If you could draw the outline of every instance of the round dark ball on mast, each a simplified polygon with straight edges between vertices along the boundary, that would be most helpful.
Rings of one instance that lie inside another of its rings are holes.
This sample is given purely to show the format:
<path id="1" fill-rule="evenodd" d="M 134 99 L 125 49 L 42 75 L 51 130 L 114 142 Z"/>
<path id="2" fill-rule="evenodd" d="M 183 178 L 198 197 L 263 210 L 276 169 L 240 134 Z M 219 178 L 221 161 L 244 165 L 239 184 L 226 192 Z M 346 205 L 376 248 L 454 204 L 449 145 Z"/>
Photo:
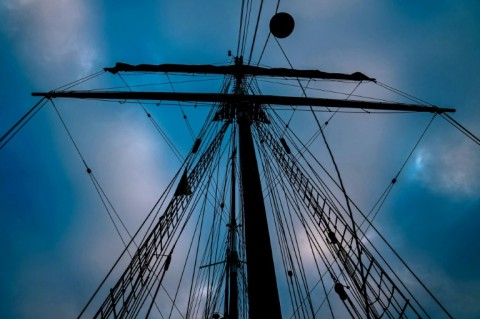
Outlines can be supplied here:
<path id="1" fill-rule="evenodd" d="M 271 18 L 270 23 L 270 31 L 275 37 L 280 38 L 285 38 L 289 36 L 293 31 L 295 24 L 293 17 L 289 14 L 284 12 L 281 12 L 276 14 Z"/>

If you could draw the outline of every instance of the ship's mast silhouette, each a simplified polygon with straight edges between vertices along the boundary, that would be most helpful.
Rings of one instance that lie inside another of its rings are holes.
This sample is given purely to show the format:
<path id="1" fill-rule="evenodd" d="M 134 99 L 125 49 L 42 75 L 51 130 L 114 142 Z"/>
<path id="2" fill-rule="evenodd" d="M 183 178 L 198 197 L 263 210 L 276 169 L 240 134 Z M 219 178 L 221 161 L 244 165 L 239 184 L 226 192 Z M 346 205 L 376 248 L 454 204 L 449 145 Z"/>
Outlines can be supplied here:
<path id="1" fill-rule="evenodd" d="M 132 65 L 120 63 L 104 70 L 114 74 L 121 72 L 152 72 L 229 75 L 234 78 L 233 90 L 220 93 L 125 92 L 121 91 L 68 91 L 32 93 L 49 99 L 63 98 L 130 100 L 151 100 L 190 101 L 219 103 L 220 107 L 214 119 L 224 123 L 213 140 L 206 148 L 197 164 L 180 179 L 175 195 L 156 225 L 151 230 L 95 315 L 98 318 L 130 318 L 152 292 L 146 288 L 155 275 L 149 267 L 152 263 L 162 264 L 164 268 L 158 281 L 158 290 L 170 263 L 171 252 L 164 252 L 171 240 L 171 235 L 179 226 L 191 199 L 191 194 L 198 190 L 201 181 L 220 146 L 228 126 L 234 126 L 238 136 L 238 146 L 241 187 L 241 205 L 243 209 L 246 252 L 246 261 L 238 260 L 236 230 L 238 226 L 236 220 L 235 162 L 237 146 L 232 151 L 230 230 L 229 243 L 227 247 L 224 316 L 232 319 L 238 319 L 238 300 L 237 269 L 242 262 L 246 262 L 248 284 L 248 309 L 250 318 L 278 318 L 282 317 L 264 200 L 252 132 L 253 128 L 261 135 L 264 143 L 268 147 L 294 189 L 304 195 L 304 201 L 310 215 L 316 221 L 318 229 L 326 236 L 330 252 L 338 258 L 352 284 L 351 293 L 347 293 L 346 286 L 337 280 L 334 285 L 334 290 L 345 304 L 352 317 L 378 318 L 388 314 L 402 319 L 407 313 L 419 316 L 421 311 L 411 302 L 362 242 L 355 230 L 355 226 L 336 215 L 335 210 L 304 174 L 292 156 L 284 140 L 279 142 L 268 130 L 269 120 L 263 106 L 271 104 L 289 105 L 324 106 L 378 110 L 439 113 L 456 111 L 453 109 L 411 104 L 266 95 L 253 95 L 246 86 L 246 79 L 259 76 L 358 81 L 374 81 L 376 80 L 358 72 L 352 74 L 330 73 L 315 70 L 273 69 L 245 65 L 240 55 L 233 65 L 225 66 L 172 64 L 152 65 Z M 361 301 L 362 309 L 356 311 L 351 299 L 356 294 Z"/>

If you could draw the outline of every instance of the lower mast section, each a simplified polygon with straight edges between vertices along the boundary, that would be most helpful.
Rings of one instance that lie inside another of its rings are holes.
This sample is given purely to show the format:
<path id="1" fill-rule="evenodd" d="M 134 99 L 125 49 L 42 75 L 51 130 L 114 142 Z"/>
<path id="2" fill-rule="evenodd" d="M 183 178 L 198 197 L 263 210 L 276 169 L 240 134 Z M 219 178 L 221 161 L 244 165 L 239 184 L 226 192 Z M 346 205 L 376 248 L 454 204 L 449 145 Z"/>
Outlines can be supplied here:
<path id="1" fill-rule="evenodd" d="M 240 164 L 243 198 L 244 220 L 244 227 L 246 246 L 248 282 L 249 317 L 253 319 L 264 318 L 266 313 L 268 318 L 282 318 L 271 245 L 268 229 L 265 206 L 262 193 L 259 173 L 251 130 L 251 126 L 252 122 L 248 112 L 240 112 L 244 114 L 238 117 L 239 129 L 239 146 Z"/>

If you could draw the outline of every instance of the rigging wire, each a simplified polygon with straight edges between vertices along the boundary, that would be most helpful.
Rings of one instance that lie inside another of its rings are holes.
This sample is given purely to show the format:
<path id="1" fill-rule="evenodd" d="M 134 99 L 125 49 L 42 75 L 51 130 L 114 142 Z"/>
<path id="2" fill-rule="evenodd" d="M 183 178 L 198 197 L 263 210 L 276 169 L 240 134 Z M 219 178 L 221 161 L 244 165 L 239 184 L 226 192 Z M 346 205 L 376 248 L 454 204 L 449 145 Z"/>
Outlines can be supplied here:
<path id="1" fill-rule="evenodd" d="M 101 70 L 96 72 L 79 79 L 76 80 L 66 84 L 55 89 L 52 91 L 64 91 L 73 87 L 80 84 L 90 80 L 106 72 L 105 70 Z"/>
<path id="2" fill-rule="evenodd" d="M 446 309 L 427 287 L 406 263 L 401 257 L 398 253 L 378 230 L 374 225 L 370 223 L 370 226 L 393 253 L 408 271 L 423 288 L 428 294 L 435 302 L 444 312 L 446 314 L 451 318 L 453 318 Z M 398 277 L 398 276 L 388 264 L 382 255 L 378 252 L 376 248 L 372 245 L 374 249 L 379 255 L 382 260 L 388 267 L 393 274 L 399 281 L 402 285 L 408 292 L 408 289 L 402 281 Z M 366 220 L 365 214 L 358 208 L 352 200 L 352 203 L 360 214 L 361 214 L 364 220 Z M 412 297 L 422 310 L 426 314 L 425 310 L 423 308 L 412 294 L 413 293 L 409 292 Z M 363 233 L 363 238 L 370 241 Z"/>
<path id="3" fill-rule="evenodd" d="M 285 197 L 288 201 L 287 200 L 287 205 L 289 205 L 289 207 L 300 207 L 302 204 L 298 202 L 297 203 L 297 199 L 295 199 L 295 203 L 289 204 L 290 200 L 290 195 L 293 194 L 297 195 L 297 191 L 293 190 L 292 191 L 288 191 L 284 190 L 284 193 Z M 310 237 L 308 228 L 303 220 L 302 216 L 302 212 L 295 210 L 300 221 L 302 221 L 302 224 L 305 228 L 305 230 L 310 242 L 312 238 L 315 238 L 315 236 L 311 236 Z M 275 173 L 275 176 L 283 176 L 283 172 L 279 171 Z M 329 263 L 323 256 L 324 264 L 328 266 Z M 264 140 L 268 138 L 266 137 L 262 137 L 260 138 Z M 266 155 L 265 155 L 266 158 L 272 158 Z M 283 188 L 285 187 L 283 183 L 281 184 Z M 322 279 L 323 278 L 323 274 L 320 274 Z M 266 185 L 271 185 L 272 183 L 271 182 Z M 268 192 L 272 194 L 272 191 Z M 274 194 L 277 191 L 273 191 Z M 309 292 L 306 296 L 308 297 Z M 319 251 L 321 255 L 321 251 L 319 250 Z"/>
<path id="4" fill-rule="evenodd" d="M 343 183 L 340 176 L 339 176 L 341 187 L 346 199 L 350 217 L 351 221 L 352 221 L 353 233 L 356 234 L 355 226 L 355 222 L 353 218 L 352 212 L 350 206 L 350 202 L 348 197 L 343 186 Z M 312 108 L 312 112 L 315 118 L 320 129 L 325 142 L 327 147 L 328 148 L 338 175 L 339 173 L 327 142 L 326 143 L 325 137 L 321 128 L 320 124 L 319 124 L 315 114 Z M 363 298 L 361 298 L 367 302 L 367 293 L 365 289 L 365 286 L 363 286 L 362 292 Z M 364 304 L 366 308 L 364 310 L 362 306 L 362 309 L 366 314 L 368 318 L 370 315 L 368 307 L 366 304 Z M 423 284 L 423 283 L 419 281 L 418 277 L 414 274 L 412 273 L 414 275 L 418 282 L 420 282 L 427 291 L 428 292 L 429 292 Z M 363 278 L 363 268 L 360 268 L 360 274 Z M 357 251 L 360 251 L 358 246 L 359 244 L 357 238 L 356 242 L 357 246 Z M 440 303 L 440 305 L 445 312 L 446 312 L 446 310 Z M 435 297 L 434 300 L 438 302 L 438 301 Z M 360 299 L 360 304 L 362 304 L 361 300 Z"/>
<path id="5" fill-rule="evenodd" d="M 178 104 L 178 105 L 180 109 L 184 120 L 186 124 L 192 138 L 192 140 L 195 140 L 195 135 L 186 114 L 183 109 L 182 105 L 179 101 Z M 170 84 L 172 90 L 175 94 L 175 89 L 168 73 L 165 73 L 166 76 Z"/>
<path id="6" fill-rule="evenodd" d="M 302 219 L 301 216 L 302 213 L 300 211 L 299 218 Z M 333 276 L 333 280 L 336 281 L 335 276 Z M 299 206 L 298 203 L 296 204 L 297 208 Z M 323 263 L 326 265 L 328 265 L 328 263 Z M 337 262 L 338 262 L 338 261 L 336 258 Z M 296 194 L 295 191 L 294 193 Z M 307 208 L 306 206 L 305 208 Z M 305 229 L 307 229 L 306 227 Z M 332 253 L 333 254 L 333 250 Z M 331 255 L 333 256 L 335 255 Z M 359 303 L 361 303 L 360 301 Z M 288 196 L 287 197 L 288 199 Z M 307 233 L 308 235 L 308 232 Z"/>
<path id="7" fill-rule="evenodd" d="M 106 91 L 111 90 L 115 90 L 129 88 L 145 87 L 158 86 L 168 85 L 171 83 L 167 81 L 168 82 L 151 83 L 132 85 L 119 86 L 105 87 L 100 87 L 95 89 L 91 89 L 87 92 Z M 209 82 L 223 80 L 225 76 L 211 76 L 211 78 L 205 79 L 186 80 L 180 81 L 172 81 L 172 84 L 199 83 Z M 119 71 L 118 75 L 122 74 Z M 129 74 L 127 74 L 122 75 L 125 76 Z M 193 75 L 188 75 L 191 76 L 195 76 Z M 179 104 L 175 104 L 173 105 L 177 105 Z"/>
<path id="8" fill-rule="evenodd" d="M 457 121 L 450 115 L 447 113 L 441 113 L 440 115 L 450 124 L 475 143 L 475 144 L 480 145 L 480 138 L 479 138 L 469 130 Z M 426 105 L 434 107 L 436 107 L 426 101 L 407 93 L 381 82 L 376 82 L 376 84 L 388 90 L 406 98 L 413 101 Z"/>
<path id="9" fill-rule="evenodd" d="M 222 214 L 225 205 L 222 205 L 226 190 L 226 185 L 228 177 L 228 173 L 224 175 L 225 181 L 224 185 L 221 189 L 217 188 L 219 183 L 214 183 L 215 193 L 216 194 L 222 193 L 215 200 L 216 205 L 213 205 L 213 217 L 207 242 L 205 244 L 204 253 L 202 257 L 201 264 L 205 264 L 199 269 L 208 267 L 209 271 L 203 272 L 201 276 L 196 278 L 195 287 L 190 290 L 196 291 L 200 291 L 193 296 L 197 299 L 191 313 L 197 313 L 200 306 L 202 295 L 201 296 L 202 287 L 207 286 L 207 294 L 205 304 L 204 313 L 205 317 L 209 316 L 216 307 L 212 303 L 216 304 L 215 295 L 212 300 L 212 296 L 214 289 L 214 285 L 219 283 L 223 278 L 218 271 L 216 266 L 221 264 L 224 262 L 213 262 L 219 260 L 226 260 L 223 254 L 226 250 L 226 233 L 224 240 L 220 241 L 221 229 L 224 224 L 221 217 L 217 218 L 217 214 Z M 217 175 L 215 180 L 219 180 L 220 166 L 217 164 L 216 173 Z M 212 170 L 211 177 L 214 174 Z M 220 205 L 216 204 L 220 201 Z M 192 308 L 189 303 L 189 308 Z M 221 211 L 218 212 L 219 207 Z M 223 244 L 219 245 L 221 241 Z M 219 156 L 217 163 L 220 159 Z"/>
<path id="10" fill-rule="evenodd" d="M 85 167 L 87 169 L 87 173 L 91 174 L 91 170 L 87 164 L 86 161 L 74 139 L 60 113 L 58 110 L 58 109 L 53 101 L 53 99 L 49 99 L 49 100 L 54 108 L 54 109 L 58 116 L 72 143 Z"/>
<path id="11" fill-rule="evenodd" d="M 394 101 L 383 99 L 367 96 L 351 94 L 354 92 L 349 93 L 332 90 L 324 89 L 317 87 L 312 87 L 307 84 L 305 87 L 306 90 L 318 91 L 340 95 L 351 97 L 351 96 L 356 97 L 382 102 L 392 102 Z M 271 84 L 286 86 L 298 88 L 302 88 L 300 85 L 296 84 L 285 83 L 285 81 L 293 81 L 298 83 L 298 79 L 282 79 L 283 81 L 275 80 L 257 79 L 258 82 L 270 83 Z M 309 79 L 308 82 L 317 82 L 316 79 Z M 331 82 L 339 82 L 334 80 L 328 80 Z M 326 80 L 322 80 L 322 82 L 324 81 Z M 364 113 L 366 112 L 361 112 Z"/>
<path id="12" fill-rule="evenodd" d="M 125 248 L 116 260 L 108 272 L 98 286 L 86 304 L 77 317 L 77 319 L 81 318 L 96 296 L 108 278 L 124 256 L 128 249 L 134 241 L 134 240 L 143 228 L 152 215 L 155 211 L 157 206 L 162 207 L 167 197 L 166 196 L 173 186 L 173 184 L 176 179 L 181 173 L 183 169 L 183 164 L 176 173 L 174 178 L 171 181 L 152 208 L 129 242 Z"/>
<path id="13" fill-rule="evenodd" d="M 355 236 L 357 232 L 356 229 L 356 223 L 354 219 L 352 210 L 350 206 L 350 202 L 345 188 L 343 182 L 341 175 L 334 157 L 330 147 L 327 141 L 323 130 L 320 124 L 316 114 L 313 110 L 313 108 L 311 105 L 310 108 L 311 112 L 317 124 L 333 164 L 340 184 L 340 188 L 345 197 L 347 207 L 351 221 L 352 226 Z M 293 66 L 282 47 L 278 40 L 275 38 L 276 41 L 291 68 L 293 69 Z M 305 90 L 301 84 L 302 83 L 298 80 L 299 83 L 303 92 L 304 96 L 306 96 Z M 363 268 L 360 268 L 362 277 L 363 275 Z M 358 251 L 359 250 L 358 241 L 356 241 Z M 367 298 L 366 293 L 365 294 L 364 298 Z M 366 317 L 369 317 L 368 312 Z"/>
<path id="14" fill-rule="evenodd" d="M 249 57 L 247 63 L 249 66 L 251 61 L 251 60 L 255 44 L 256 40 L 257 34 L 258 29 L 261 15 L 263 6 L 263 0 L 261 0 L 259 10 L 257 17 L 252 43 L 250 50 Z"/>
<path id="15" fill-rule="evenodd" d="M 192 208 L 186 219 L 180 232 L 178 235 L 176 240 L 174 244 L 173 243 L 172 251 L 173 249 L 173 248 L 176 244 L 180 238 L 180 237 L 184 230 L 189 219 L 193 212 L 194 207 L 196 207 L 196 204 L 193 204 Z M 169 297 L 172 301 L 172 302 L 177 309 L 178 309 L 176 305 L 174 303 L 176 302 Z M 198 198 L 196 202 L 198 202 Z M 209 123 L 208 120 L 207 123 Z M 202 131 L 204 131 L 203 129 Z"/>
<path id="16" fill-rule="evenodd" d="M 242 42 L 241 56 L 243 56 L 246 48 L 246 44 L 248 36 L 248 31 L 250 27 L 250 20 L 252 12 L 253 5 L 253 1 L 251 0 L 247 0 L 246 19 Z"/>
<path id="17" fill-rule="evenodd" d="M 393 248 L 379 232 L 372 223 L 371 226 L 387 246 L 399 259 L 410 272 L 429 294 L 431 296 L 433 295 L 424 284 L 420 282 L 418 276 L 416 276 L 405 262 L 405 261 L 401 259 Z M 426 313 L 423 308 L 412 294 L 405 285 L 400 279 L 396 273 L 386 261 L 382 255 L 378 251 L 372 243 L 370 243 L 375 251 L 381 259 L 387 266 L 389 269 L 401 284 L 409 293 L 413 300 L 417 303 L 424 313 Z M 313 157 L 315 161 L 319 164 L 334 183 L 340 188 L 340 187 L 332 177 L 328 173 L 318 161 L 315 157 Z M 355 203 L 349 199 L 357 210 L 362 216 L 364 220 L 366 219 L 365 215 Z M 363 236 L 364 240 L 370 241 L 360 229 L 359 230 Z M 315 174 L 315 171 L 308 162 L 306 162 L 311 169 Z M 344 211 L 345 209 L 337 199 L 337 202 Z M 438 305 L 438 300 L 435 299 Z"/>
<path id="18" fill-rule="evenodd" d="M 180 277 L 177 287 L 173 302 L 168 318 L 172 318 L 171 317 L 173 310 L 173 305 L 177 299 L 180 288 L 182 281 L 187 265 L 191 250 L 193 246 L 193 241 L 195 240 L 196 234 L 199 228 L 199 222 L 200 224 L 200 230 L 203 226 L 203 223 L 205 212 L 206 201 L 205 200 L 202 206 L 201 212 L 198 217 L 195 228 L 193 232 L 192 239 L 190 243 Z M 185 220 L 184 225 L 182 230 L 185 228 L 191 215 L 190 216 Z M 189 318 L 188 307 L 187 312 L 185 317 Z M 199 230 L 198 234 L 200 241 L 201 232 Z M 198 254 L 199 243 L 197 243 L 197 248 L 196 250 Z M 178 242 L 180 236 L 178 236 L 176 242 Z M 175 247 L 176 243 L 172 246 Z M 205 199 L 207 198 L 205 195 Z M 194 275 L 195 271 L 193 274 Z"/>
<path id="19" fill-rule="evenodd" d="M 219 247 L 220 227 L 221 229 L 222 221 L 221 216 L 217 218 L 217 215 L 222 214 L 223 209 L 224 205 L 220 204 L 219 206 L 215 205 L 214 208 L 213 216 L 210 233 L 207 244 L 206 244 L 209 249 L 209 253 L 205 255 L 204 262 L 208 262 L 208 265 L 212 265 L 215 261 L 219 260 L 219 251 L 222 251 Z M 212 297 L 214 290 L 215 279 L 217 274 L 216 267 L 213 267 L 213 275 L 212 271 L 208 271 L 205 276 L 205 280 L 207 281 L 207 292 L 205 312 L 205 317 L 211 313 L 215 307 L 212 303 L 213 303 Z M 217 195 L 220 191 L 217 182 L 215 185 L 215 204 L 217 201 Z M 224 191 L 219 195 L 221 203 L 224 203 Z M 218 182 L 219 178 L 220 170 L 217 170 L 217 177 L 216 179 Z M 225 190 L 227 182 L 225 178 L 224 187 L 221 189 Z M 217 212 L 220 207 L 220 213 Z"/>
<path id="20" fill-rule="evenodd" d="M 303 213 L 298 210 L 295 210 L 298 217 L 304 227 L 310 243 L 312 242 L 312 238 L 315 242 L 315 236 L 311 236 L 309 230 L 309 228 L 305 223 L 302 216 Z M 286 199 L 288 200 L 287 205 L 290 201 L 290 195 L 294 193 L 296 197 L 298 193 L 294 190 L 292 191 L 288 191 L 284 190 L 284 194 Z M 297 199 L 295 199 L 295 202 L 288 206 L 293 207 L 300 207 L 302 204 L 298 202 L 297 203 Z M 324 265 L 328 266 L 326 267 L 331 267 L 325 257 L 321 257 L 324 261 Z M 276 176 L 283 176 L 282 172 L 275 172 Z M 307 295 L 302 303 L 303 304 L 310 294 L 308 291 Z M 323 278 L 324 274 L 319 273 L 321 278 Z M 320 254 L 321 255 L 322 255 L 321 250 L 318 250 Z M 269 159 L 271 157 L 265 156 Z M 318 268 L 318 263 L 317 265 L 317 270 Z M 286 186 L 282 186 L 283 188 Z M 336 277 L 332 277 L 333 279 Z"/>
<path id="21" fill-rule="evenodd" d="M 241 10 L 240 15 L 240 22 L 238 35 L 237 46 L 236 55 L 237 57 L 240 56 L 241 48 L 240 50 L 240 45 L 242 37 L 242 32 L 244 21 L 244 14 L 245 4 L 245 0 L 242 0 Z"/>
<path id="22" fill-rule="evenodd" d="M 192 278 L 190 284 L 190 289 L 188 293 L 187 312 L 187 318 L 191 316 L 188 315 L 192 312 L 191 301 L 192 297 L 195 297 L 193 292 L 198 290 L 194 288 L 194 283 L 197 273 L 197 266 L 199 253 L 201 242 L 202 234 L 202 230 L 204 222 L 207 200 L 208 202 L 208 192 L 205 192 L 205 197 L 202 206 L 202 210 L 201 217 L 202 219 L 198 236 L 196 247 L 195 261 L 193 267 Z M 212 168 L 210 174 L 207 178 L 208 180 L 207 185 L 210 185 L 214 174 L 215 168 Z M 216 166 L 218 169 L 218 162 Z M 193 240 L 194 235 L 191 239 Z"/>
<path id="23" fill-rule="evenodd" d="M 139 100 L 136 101 L 140 105 L 142 109 L 149 119 L 154 126 L 157 131 L 160 135 L 165 141 L 177 159 L 181 162 L 183 162 L 184 158 L 176 147 L 175 145 L 166 134 L 155 119 L 151 114 L 152 113 L 148 112 L 143 103 Z M 125 80 L 119 72 L 118 75 L 121 80 L 122 80 L 125 85 L 129 90 L 129 91 L 133 91 L 129 85 Z"/>
<path id="24" fill-rule="evenodd" d="M 298 299 L 297 294 L 300 294 L 300 290 L 296 276 L 295 277 L 295 284 L 293 281 L 293 271 L 296 267 L 294 266 L 292 257 L 290 251 L 287 237 L 287 233 L 285 230 L 283 219 L 279 212 L 283 212 L 285 217 L 285 210 L 281 201 L 279 201 L 277 195 L 280 196 L 279 191 L 274 184 L 276 184 L 271 177 L 272 169 L 270 161 L 265 160 L 265 149 L 259 145 L 257 138 L 257 147 L 260 151 L 261 161 L 267 182 L 266 184 L 269 191 L 267 196 L 270 198 L 270 204 L 274 216 L 273 220 L 277 234 L 277 239 L 279 243 L 285 274 L 288 275 L 289 270 L 291 272 L 290 281 L 287 278 L 287 282 L 289 290 L 290 299 L 293 308 L 300 308 L 305 316 L 304 309 L 303 307 L 298 307 Z M 286 227 L 291 238 L 290 228 L 287 223 Z"/>
<path id="25" fill-rule="evenodd" d="M 267 38 L 264 44 L 259 58 L 257 62 L 256 66 L 259 66 L 263 57 L 267 46 L 270 38 L 271 36 L 271 32 L 269 32 L 267 36 Z M 279 6 L 280 4 L 280 0 L 278 0 L 277 3 L 275 11 L 275 13 L 278 13 Z"/>
<path id="26" fill-rule="evenodd" d="M 191 217 L 193 213 L 193 208 L 196 207 L 197 204 L 195 202 L 193 205 L 192 203 L 192 208 L 185 219 L 185 220 L 181 229 L 177 236 L 177 238 L 174 243 L 173 246 L 175 246 L 180 238 L 181 235 L 184 231 L 186 227 L 188 221 Z M 203 183 L 205 184 L 202 188 L 202 185 L 199 186 L 198 189 L 208 189 L 208 187 L 207 185 L 211 182 L 209 181 Z M 195 200 L 197 203 L 199 199 L 200 199 L 198 195 Z M 177 288 L 177 291 L 176 296 L 178 293 L 178 289 L 180 288 Z M 210 169 L 214 169 L 214 167 L 210 167 Z M 173 299 L 176 300 L 176 297 Z M 207 191 L 204 192 L 207 193 Z"/>
<path id="27" fill-rule="evenodd" d="M 362 227 L 364 223 L 368 220 L 368 225 L 364 232 L 365 233 L 367 232 L 374 220 L 378 214 L 381 208 L 385 202 L 393 187 L 396 183 L 401 173 L 408 162 L 421 141 L 427 132 L 437 115 L 435 112 L 432 117 L 423 131 L 402 165 L 395 176 L 380 197 L 366 216 L 366 219 L 363 220 L 359 227 Z M 376 210 L 372 218 L 369 219 L 370 216 L 374 211 L 376 207 Z"/>
<path id="28" fill-rule="evenodd" d="M 403 97 L 413 102 L 419 103 L 420 104 L 427 105 L 431 106 L 433 104 L 428 103 L 427 101 L 423 100 L 405 92 L 388 85 L 379 81 L 374 82 L 374 83 L 381 87 L 386 89 Z"/>
<path id="29" fill-rule="evenodd" d="M 16 135 L 34 116 L 39 112 L 48 101 L 44 96 L 12 126 L 0 139 L 0 150 L 4 148 Z"/>
<path id="30" fill-rule="evenodd" d="M 51 98 L 49 99 L 62 124 L 68 135 L 70 140 L 74 146 L 83 163 L 90 178 L 111 221 L 124 246 L 131 258 L 132 256 L 128 250 L 129 246 L 126 242 L 109 208 L 109 206 L 117 218 L 120 222 L 130 239 L 136 247 L 138 247 L 128 229 L 107 195 L 91 169 L 87 164 L 85 159 L 73 137 L 57 107 Z M 154 301 L 156 308 L 162 317 L 163 319 L 163 316 L 156 302 Z"/>
<path id="31" fill-rule="evenodd" d="M 190 287 L 188 294 L 187 311 L 187 318 L 192 317 L 188 314 L 196 313 L 200 306 L 201 294 L 195 292 L 202 289 L 204 280 L 208 278 L 208 274 L 198 275 L 197 268 L 198 259 L 201 240 L 201 235 L 199 232 L 195 259 Z M 206 187 L 209 187 L 212 183 L 212 181 L 218 180 L 220 170 L 219 164 L 222 153 L 220 151 L 215 165 L 211 168 L 210 173 L 207 178 Z M 204 252 L 200 264 L 204 263 L 208 257 L 207 250 L 212 245 L 208 242 L 212 239 L 211 232 L 208 236 L 207 242 L 204 246 Z M 208 191 L 205 191 L 205 197 L 202 210 L 203 217 L 205 214 L 205 209 L 208 195 Z M 217 207 L 217 199 L 216 197 L 212 205 L 214 209 Z M 218 183 L 213 183 L 215 188 L 218 190 Z M 216 171 L 217 173 L 216 179 L 213 177 Z M 226 173 L 225 178 L 225 184 L 228 177 Z M 219 246 L 217 240 L 216 244 L 217 250 Z M 209 265 L 212 265 L 211 258 Z M 225 186 L 223 189 L 223 194 L 225 191 Z M 203 228 L 203 219 L 201 228 Z M 216 191 L 214 195 L 218 195 Z M 219 222 L 218 226 L 222 225 Z"/>
<path id="32" fill-rule="evenodd" d="M 476 144 L 480 146 L 480 139 L 476 136 L 470 131 L 462 125 L 451 116 L 449 114 L 443 113 L 440 115 L 449 123 L 459 130 L 459 131 Z"/>

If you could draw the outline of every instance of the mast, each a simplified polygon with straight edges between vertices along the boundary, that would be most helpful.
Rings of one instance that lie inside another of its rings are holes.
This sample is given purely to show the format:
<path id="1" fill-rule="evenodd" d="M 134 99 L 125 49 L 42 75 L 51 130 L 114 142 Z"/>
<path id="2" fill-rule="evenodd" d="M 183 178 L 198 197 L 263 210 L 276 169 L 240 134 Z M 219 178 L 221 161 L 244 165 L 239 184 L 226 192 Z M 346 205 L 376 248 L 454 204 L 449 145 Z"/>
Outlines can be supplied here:
<path id="1" fill-rule="evenodd" d="M 42 96 L 49 99 L 61 97 L 87 99 L 139 100 L 161 100 L 215 102 L 221 102 L 221 109 L 217 119 L 225 120 L 224 127 L 205 152 L 197 167 L 190 173 L 188 180 L 193 194 L 205 167 L 211 164 L 212 155 L 219 148 L 227 126 L 236 120 L 238 125 L 233 124 L 238 133 L 239 162 L 243 213 L 243 230 L 245 237 L 248 290 L 249 318 L 263 318 L 267 312 L 269 318 L 281 318 L 281 310 L 264 201 L 252 132 L 252 127 L 264 137 L 267 145 L 271 148 L 274 160 L 278 162 L 295 190 L 302 194 L 308 194 L 302 199 L 308 202 L 308 207 L 320 230 L 329 236 L 327 243 L 332 255 L 336 256 L 353 284 L 350 288 L 367 297 L 364 302 L 366 317 L 375 317 L 386 311 L 394 297 L 405 303 L 399 308 L 397 304 L 392 311 L 402 316 L 409 309 L 418 314 L 403 294 L 359 239 L 354 228 L 338 216 L 327 217 L 327 213 L 335 215 L 335 210 L 301 172 L 296 163 L 291 157 L 280 152 L 281 147 L 268 132 L 266 125 L 269 121 L 261 107 L 266 104 L 318 106 L 329 106 L 378 110 L 426 112 L 435 113 L 454 112 L 454 109 L 422 105 L 378 102 L 264 95 L 251 95 L 244 86 L 245 76 L 258 75 L 265 70 L 245 71 L 241 56 L 236 61 L 235 68 L 228 70 L 235 80 L 234 92 L 221 94 L 211 93 L 131 92 L 68 91 L 33 93 L 34 96 Z M 144 291 L 140 284 L 150 270 L 146 265 L 160 256 L 153 253 L 158 248 L 167 247 L 170 229 L 176 229 L 187 205 L 177 205 L 176 201 L 187 201 L 188 196 L 175 197 L 165 214 L 169 218 L 161 219 L 138 252 L 98 312 L 98 317 L 118 312 L 126 315 L 137 301 L 137 291 Z M 225 303 L 225 314 L 227 318 L 238 319 L 238 302 L 237 269 L 238 262 L 236 231 L 235 149 L 232 153 L 232 179 L 229 246 L 227 252 Z M 336 281 L 335 288 L 342 301 L 351 303 L 350 296 L 343 290 L 344 284 Z M 123 302 L 126 293 L 121 287 L 132 287 L 128 294 L 127 303 Z M 380 287 L 384 295 L 384 304 L 376 302 L 380 297 Z M 189 66 L 183 65 L 181 69 L 188 74 Z M 377 283 L 378 287 L 369 285 L 369 281 Z M 192 66 L 193 73 L 198 71 L 198 67 Z M 240 73 L 232 70 L 244 70 Z M 334 230 L 339 234 L 337 239 Z"/>
<path id="2" fill-rule="evenodd" d="M 274 266 L 267 221 L 256 156 L 250 127 L 252 123 L 245 113 L 239 120 L 240 167 L 243 192 L 243 204 L 245 219 L 245 233 L 247 262 L 248 284 L 249 308 L 250 318 L 261 318 L 267 308 L 269 312 L 269 318 L 281 318 L 280 306 Z"/>
<path id="3" fill-rule="evenodd" d="M 236 232 L 237 230 L 236 215 L 236 185 L 235 172 L 236 168 L 235 163 L 236 150 L 235 147 L 232 153 L 231 174 L 231 199 L 230 222 L 229 226 L 230 228 L 230 246 L 227 255 L 228 278 L 226 283 L 229 287 L 229 296 L 228 319 L 238 319 L 238 284 L 237 280 L 238 278 L 237 267 L 239 262 L 238 258 Z M 234 138 L 235 140 L 235 133 Z"/>
<path id="4" fill-rule="evenodd" d="M 268 318 L 281 318 L 281 311 L 272 252 L 265 207 L 258 166 L 251 129 L 252 122 L 256 119 L 253 103 L 236 103 L 236 109 L 239 131 L 239 147 L 240 169 L 244 218 L 244 230 L 246 245 L 249 311 L 249 318 L 261 318 L 268 312 Z M 243 75 L 236 76 L 235 93 L 242 95 L 246 93 L 243 87 Z M 243 58 L 236 58 L 236 64 L 243 65 Z"/>

